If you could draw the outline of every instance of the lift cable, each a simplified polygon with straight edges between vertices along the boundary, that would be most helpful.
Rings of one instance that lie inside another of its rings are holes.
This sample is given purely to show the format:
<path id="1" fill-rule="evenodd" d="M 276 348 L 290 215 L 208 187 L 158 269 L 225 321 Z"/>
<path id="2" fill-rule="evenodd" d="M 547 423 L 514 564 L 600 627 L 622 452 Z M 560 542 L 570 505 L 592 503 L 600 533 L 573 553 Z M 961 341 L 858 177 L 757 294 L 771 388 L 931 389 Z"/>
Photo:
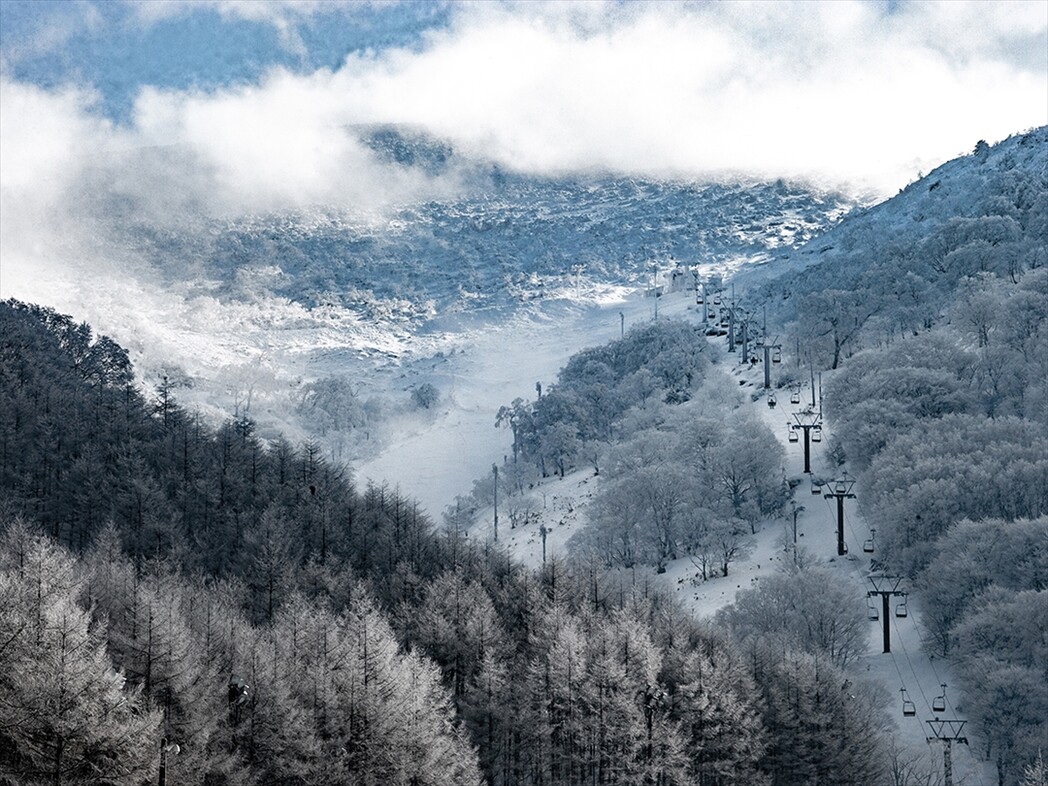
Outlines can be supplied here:
<path id="1" fill-rule="evenodd" d="M 906 648 L 897 621 L 893 619 L 893 624 L 896 628 L 897 636 L 910 670 L 914 677 L 925 704 L 933 715 L 937 715 L 924 692 Z M 983 766 L 975 757 L 969 746 L 965 745 L 972 762 L 974 773 L 980 786 L 985 786 L 983 779 Z M 934 666 L 934 662 L 929 657 L 929 663 L 940 685 L 942 684 L 937 671 Z M 947 707 L 956 718 L 957 713 L 947 697 Z M 919 637 L 920 633 L 918 628 L 917 632 Z"/>
<path id="2" fill-rule="evenodd" d="M 897 622 L 893 615 L 892 623 L 895 628 L 899 646 L 902 650 L 910 671 L 914 678 L 929 713 L 934 714 L 931 703 L 924 691 L 919 678 L 913 665 L 904 642 Z M 891 653 L 893 657 L 895 653 Z"/>

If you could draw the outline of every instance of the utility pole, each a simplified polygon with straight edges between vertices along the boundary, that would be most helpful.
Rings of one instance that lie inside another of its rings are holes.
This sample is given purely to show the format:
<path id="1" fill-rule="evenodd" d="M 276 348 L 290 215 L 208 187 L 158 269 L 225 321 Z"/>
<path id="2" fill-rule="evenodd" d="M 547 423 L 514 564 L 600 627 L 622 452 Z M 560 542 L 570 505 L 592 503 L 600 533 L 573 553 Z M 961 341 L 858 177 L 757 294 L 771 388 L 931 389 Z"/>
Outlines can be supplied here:
<path id="1" fill-rule="evenodd" d="M 625 320 L 624 312 L 620 311 L 619 315 L 620 317 L 620 339 L 624 338 L 624 318 Z"/>
<path id="2" fill-rule="evenodd" d="M 498 541 L 498 469 L 497 464 L 493 463 L 492 467 L 494 479 L 493 490 L 494 512 L 494 541 Z"/>
<path id="3" fill-rule="evenodd" d="M 729 313 L 729 352 L 735 352 L 735 323 L 737 318 L 736 311 L 735 291 L 734 282 L 731 283 L 731 305 Z"/>
<path id="4" fill-rule="evenodd" d="M 162 738 L 160 745 L 160 761 L 158 782 L 159 786 L 166 786 L 166 772 L 167 764 L 168 742 L 166 738 Z"/>
<path id="5" fill-rule="evenodd" d="M 797 564 L 798 535 L 797 528 L 797 521 L 799 513 L 805 511 L 805 507 L 797 504 L 796 500 L 791 498 L 790 501 L 792 510 L 793 528 L 793 544 L 792 548 L 794 565 Z"/>
<path id="6" fill-rule="evenodd" d="M 781 345 L 777 343 L 766 343 L 762 345 L 763 351 L 764 373 L 764 385 L 765 389 L 770 389 L 771 385 L 771 350 L 777 350 L 781 349 Z"/>
<path id="7" fill-rule="evenodd" d="M 654 321 L 657 321 L 658 317 L 658 305 L 659 295 L 657 282 L 658 272 L 658 268 L 657 263 L 653 262 L 651 263 L 652 269 L 652 285 L 651 290 L 654 301 Z"/>
<path id="8" fill-rule="evenodd" d="M 856 481 L 845 472 L 841 478 L 832 482 L 833 491 L 824 494 L 825 499 L 836 498 L 838 518 L 837 526 L 838 544 L 838 555 L 843 557 L 847 552 L 844 536 L 844 499 L 849 498 L 855 499 L 856 495 L 850 492 Z"/>
<path id="9" fill-rule="evenodd" d="M 742 351 L 740 361 L 741 365 L 746 365 L 749 359 L 748 356 L 749 352 L 748 339 L 748 321 L 745 317 L 742 322 Z"/>
<path id="10" fill-rule="evenodd" d="M 810 378 L 811 382 L 812 398 L 812 407 L 816 408 L 816 387 L 814 369 L 812 353 L 809 351 Z M 821 401 L 820 403 L 820 411 L 821 409 Z"/>
<path id="11" fill-rule="evenodd" d="M 706 288 L 705 283 L 703 281 L 702 286 L 703 323 L 707 324 L 709 319 L 708 304 L 708 294 Z"/>
<path id="12" fill-rule="evenodd" d="M 544 523 L 540 527 L 540 533 L 542 544 L 542 561 L 544 566 L 546 562 L 546 545 L 547 535 L 552 531 L 546 527 Z"/>
<path id="13" fill-rule="evenodd" d="M 929 725 L 933 735 L 926 738 L 928 743 L 939 741 L 943 742 L 944 768 L 944 786 L 953 786 L 951 747 L 954 742 L 968 745 L 968 739 L 961 735 L 966 721 L 954 719 L 946 720 L 935 719 L 926 721 Z"/>
<path id="14" fill-rule="evenodd" d="M 879 595 L 882 600 L 883 653 L 891 653 L 890 627 L 891 623 L 890 610 L 890 597 L 897 595 L 906 595 L 898 590 L 902 580 L 900 576 L 875 575 L 868 577 L 874 589 L 868 590 L 867 598 Z"/>
<path id="15" fill-rule="evenodd" d="M 802 411 L 793 413 L 793 417 L 796 422 L 791 428 L 798 429 L 802 429 L 804 433 L 804 472 L 809 474 L 811 473 L 810 460 L 810 431 L 815 428 L 821 429 L 821 413 L 815 412 L 812 408 L 808 408 Z"/>

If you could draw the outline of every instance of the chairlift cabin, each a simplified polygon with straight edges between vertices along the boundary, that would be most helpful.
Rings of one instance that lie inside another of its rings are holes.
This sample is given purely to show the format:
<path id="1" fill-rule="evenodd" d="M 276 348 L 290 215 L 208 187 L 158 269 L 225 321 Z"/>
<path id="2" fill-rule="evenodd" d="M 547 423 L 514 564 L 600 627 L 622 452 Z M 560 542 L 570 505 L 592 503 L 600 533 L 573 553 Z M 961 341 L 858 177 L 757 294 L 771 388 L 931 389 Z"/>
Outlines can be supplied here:
<path id="1" fill-rule="evenodd" d="M 781 350 L 777 347 L 773 349 L 772 358 L 772 363 L 781 363 L 782 358 L 781 355 Z M 797 401 L 793 403 L 798 403 Z"/>
<path id="2" fill-rule="evenodd" d="M 773 408 L 776 406 L 777 402 L 776 398 L 773 394 L 769 394 L 767 404 L 769 408 Z"/>
<path id="3" fill-rule="evenodd" d="M 791 395 L 790 400 L 792 404 L 800 404 L 800 395 L 799 391 L 794 390 Z"/>
<path id="4" fill-rule="evenodd" d="M 799 435 L 796 430 L 791 428 L 788 435 L 788 439 L 790 443 L 795 443 L 799 442 Z"/>
<path id="5" fill-rule="evenodd" d="M 901 690 L 903 709 L 903 715 L 906 717 L 914 717 L 916 714 L 916 708 L 914 702 L 910 700 L 904 686 Z"/>
<path id="6" fill-rule="evenodd" d="M 846 483 L 842 480 L 836 480 L 834 487 L 834 492 L 839 495 L 847 494 L 847 487 Z"/>
<path id="7" fill-rule="evenodd" d="M 934 698 L 932 704 L 932 712 L 939 713 L 945 712 L 946 708 L 946 701 L 945 694 L 947 685 L 941 682 L 942 694 Z"/>
<path id="8" fill-rule="evenodd" d="M 811 493 L 814 495 L 822 495 L 822 486 L 821 482 L 813 480 L 811 483 Z"/>
<path id="9" fill-rule="evenodd" d="M 904 596 L 904 598 L 896 607 L 895 613 L 896 617 L 901 618 L 906 618 L 908 615 L 908 611 L 907 600 Z"/>
<path id="10" fill-rule="evenodd" d="M 812 430 L 811 438 L 812 442 L 822 442 L 822 429 L 820 425 L 815 425 Z"/>
<path id="11" fill-rule="evenodd" d="M 721 305 L 721 299 L 719 296 L 715 296 L 713 300 L 713 304 L 716 305 Z"/>
<path id="12" fill-rule="evenodd" d="M 868 598 L 867 600 L 868 612 L 868 617 L 870 621 L 879 621 L 879 613 L 877 605 Z"/>
<path id="13" fill-rule="evenodd" d="M 874 553 L 874 541 L 872 537 L 865 540 L 863 544 L 863 553 Z"/>

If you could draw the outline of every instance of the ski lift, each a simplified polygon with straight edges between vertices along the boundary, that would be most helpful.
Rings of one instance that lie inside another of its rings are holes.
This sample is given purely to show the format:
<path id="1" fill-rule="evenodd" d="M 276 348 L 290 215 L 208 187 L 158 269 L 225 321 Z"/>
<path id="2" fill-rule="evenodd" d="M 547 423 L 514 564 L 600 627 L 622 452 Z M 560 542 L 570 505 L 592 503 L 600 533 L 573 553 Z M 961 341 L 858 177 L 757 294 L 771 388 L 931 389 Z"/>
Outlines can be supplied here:
<path id="1" fill-rule="evenodd" d="M 941 682 L 942 694 L 934 698 L 932 704 L 932 708 L 933 712 L 938 713 L 946 712 L 946 701 L 945 694 L 947 685 Z"/>
<path id="2" fill-rule="evenodd" d="M 906 689 L 901 687 L 903 710 L 903 715 L 906 717 L 914 717 L 916 714 L 916 708 L 914 702 L 909 699 Z"/>
<path id="3" fill-rule="evenodd" d="M 896 606 L 895 616 L 899 618 L 906 618 L 908 615 L 908 611 L 907 600 L 904 595 L 904 599 Z"/>
<path id="4" fill-rule="evenodd" d="M 769 394 L 767 404 L 769 408 L 774 408 L 777 403 L 776 398 L 773 394 Z"/>
<path id="5" fill-rule="evenodd" d="M 874 553 L 874 541 L 872 537 L 865 540 L 863 544 L 863 553 Z"/>
<path id="6" fill-rule="evenodd" d="M 842 480 L 837 480 L 835 483 L 834 490 L 836 494 L 843 495 L 847 493 L 847 487 L 846 483 Z"/>
<path id="7" fill-rule="evenodd" d="M 792 404 L 800 404 L 800 395 L 799 391 L 795 390 L 791 394 L 790 400 Z"/>
<path id="8" fill-rule="evenodd" d="M 879 612 L 876 604 L 872 603 L 868 597 L 867 601 L 868 611 L 868 617 L 870 621 L 879 621 Z"/>
<path id="9" fill-rule="evenodd" d="M 814 495 L 822 495 L 822 485 L 820 481 L 813 480 L 811 483 L 811 493 Z"/>
<path id="10" fill-rule="evenodd" d="M 811 438 L 812 442 L 822 442 L 822 429 L 821 425 L 815 425 L 812 429 L 812 433 Z"/>
<path id="11" fill-rule="evenodd" d="M 842 551 L 841 556 L 846 555 L 849 553 L 848 544 L 843 542 L 842 547 Z"/>
<path id="12" fill-rule="evenodd" d="M 715 296 L 713 300 L 713 304 L 716 305 L 721 305 L 721 299 L 719 296 Z"/>
<path id="13" fill-rule="evenodd" d="M 797 443 L 799 440 L 799 436 L 796 430 L 791 428 L 789 432 L 788 439 L 790 443 Z"/>
<path id="14" fill-rule="evenodd" d="M 782 358 L 781 357 L 781 350 L 777 347 L 773 349 L 772 360 L 773 363 L 781 363 Z"/>

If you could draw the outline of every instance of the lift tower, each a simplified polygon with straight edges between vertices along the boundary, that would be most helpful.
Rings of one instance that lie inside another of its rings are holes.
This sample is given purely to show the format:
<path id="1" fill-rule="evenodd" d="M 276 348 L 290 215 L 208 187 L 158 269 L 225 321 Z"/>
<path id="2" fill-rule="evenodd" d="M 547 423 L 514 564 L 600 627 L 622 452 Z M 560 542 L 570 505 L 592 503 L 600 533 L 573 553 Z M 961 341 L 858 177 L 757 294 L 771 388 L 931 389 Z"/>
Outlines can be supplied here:
<path id="1" fill-rule="evenodd" d="M 926 721 L 929 725 L 933 735 L 926 738 L 928 743 L 939 741 L 943 743 L 944 767 L 944 786 L 953 786 L 951 750 L 951 746 L 955 742 L 967 745 L 968 741 L 966 737 L 960 736 L 967 721 L 954 719 L 937 719 Z"/>
<path id="2" fill-rule="evenodd" d="M 868 577 L 873 587 L 867 594 L 868 598 L 878 595 L 882 598 L 882 609 L 881 613 L 883 628 L 883 653 L 891 653 L 890 627 L 891 623 L 890 610 L 890 597 L 905 594 L 898 589 L 902 581 L 902 576 L 873 575 Z"/>
<path id="3" fill-rule="evenodd" d="M 838 556 L 843 556 L 848 552 L 844 536 L 844 500 L 848 498 L 854 499 L 856 495 L 851 491 L 856 481 L 845 472 L 840 479 L 833 481 L 832 486 L 833 490 L 824 494 L 825 499 L 836 498 L 837 502 L 837 550 Z"/>
<path id="4" fill-rule="evenodd" d="M 796 422 L 791 428 L 804 430 L 804 472 L 810 474 L 811 470 L 810 449 L 810 432 L 814 429 L 818 429 L 821 434 L 821 413 L 816 412 L 811 408 L 807 408 L 803 410 L 793 413 L 793 417 Z"/>

